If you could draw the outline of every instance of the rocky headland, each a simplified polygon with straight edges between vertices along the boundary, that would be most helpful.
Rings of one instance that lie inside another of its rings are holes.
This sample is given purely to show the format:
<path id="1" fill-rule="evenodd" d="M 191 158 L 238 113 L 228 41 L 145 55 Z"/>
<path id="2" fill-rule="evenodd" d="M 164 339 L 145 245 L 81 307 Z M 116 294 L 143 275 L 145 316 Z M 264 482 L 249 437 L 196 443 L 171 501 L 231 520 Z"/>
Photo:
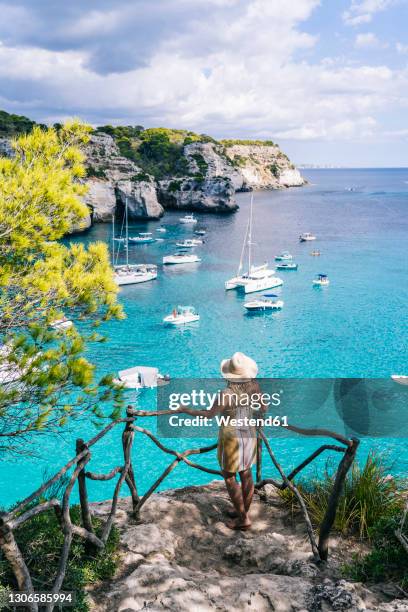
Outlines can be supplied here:
<path id="1" fill-rule="evenodd" d="M 274 189 L 304 185 L 305 181 L 299 172 L 277 146 L 253 145 L 238 145 L 228 146 L 214 142 L 196 142 L 183 146 L 181 151 L 184 173 L 178 172 L 176 176 L 155 177 L 129 158 L 123 156 L 113 137 L 107 134 L 100 132 L 91 136 L 91 140 L 86 149 L 89 191 L 86 200 L 91 210 L 94 222 L 109 221 L 118 203 L 122 205 L 127 197 L 130 218 L 158 219 L 163 215 L 165 209 L 174 209 L 224 213 L 232 212 L 237 209 L 235 192 L 256 189 Z"/>
<path id="2" fill-rule="evenodd" d="M 91 610 L 95 612 L 126 612 L 142 610 L 180 612 L 232 612 L 237 610 L 263 612 L 273 610 L 280 612 L 353 611 L 403 612 L 408 610 L 408 602 L 378 585 L 374 591 L 359 583 L 343 580 L 341 569 L 362 546 L 356 542 L 332 536 L 329 562 L 321 567 L 312 563 L 310 547 L 302 518 L 292 514 L 284 505 L 271 486 L 267 485 L 266 496 L 262 501 L 256 493 L 251 511 L 253 527 L 249 532 L 232 532 L 225 525 L 225 511 L 231 507 L 223 482 L 215 481 L 208 485 L 171 490 L 152 495 L 141 511 L 141 523 L 132 522 L 130 499 L 120 499 L 116 520 L 120 533 L 120 562 L 115 578 L 108 583 L 99 584 L 89 588 L 88 594 Z M 92 503 L 92 513 L 105 519 L 110 509 L 110 502 Z"/>
<path id="3" fill-rule="evenodd" d="M 88 192 L 85 201 L 89 208 L 89 218 L 81 224 L 81 230 L 97 222 L 109 222 L 116 211 L 121 209 L 127 200 L 130 219 L 159 219 L 167 209 L 173 209 L 222 213 L 230 213 L 238 208 L 235 197 L 235 192 L 256 189 L 277 189 L 302 186 L 306 182 L 284 152 L 273 141 L 231 140 L 218 141 L 207 135 L 181 130 L 162 128 L 144 128 L 140 126 L 108 126 L 97 127 L 91 135 L 89 142 L 85 148 Z M 0 155 L 12 155 L 11 138 L 31 130 L 36 123 L 28 118 L 9 114 L 0 110 Z"/>

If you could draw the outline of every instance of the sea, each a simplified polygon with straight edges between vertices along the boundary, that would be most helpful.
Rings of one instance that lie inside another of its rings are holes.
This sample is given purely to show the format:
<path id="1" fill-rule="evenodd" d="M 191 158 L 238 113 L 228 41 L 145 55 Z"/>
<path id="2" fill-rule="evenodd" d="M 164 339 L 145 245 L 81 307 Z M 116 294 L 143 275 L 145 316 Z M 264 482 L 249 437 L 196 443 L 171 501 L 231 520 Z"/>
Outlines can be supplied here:
<path id="1" fill-rule="evenodd" d="M 156 281 L 121 288 L 119 298 L 126 314 L 126 320 L 107 322 L 98 330 L 106 336 L 106 342 L 90 345 L 87 356 L 95 363 L 98 376 L 138 365 L 156 366 L 172 378 L 217 378 L 221 360 L 240 350 L 257 361 L 260 377 L 293 378 L 348 378 L 389 379 L 392 373 L 408 374 L 407 312 L 408 296 L 408 169 L 391 169 L 315 169 L 302 171 L 309 183 L 301 188 L 254 192 L 253 258 L 255 263 L 273 262 L 274 255 L 288 249 L 299 266 L 296 272 L 280 272 L 285 284 L 274 292 L 285 301 L 282 311 L 258 316 L 248 316 L 243 305 L 246 298 L 235 291 L 224 291 L 224 282 L 236 274 L 249 214 L 250 193 L 237 193 L 238 212 L 227 215 L 197 213 L 198 225 L 206 228 L 205 243 L 195 250 L 202 262 L 193 265 L 161 266 L 162 256 L 175 252 L 177 240 L 192 237 L 192 228 L 179 223 L 181 211 L 169 211 L 160 221 L 130 222 L 129 235 L 148 230 L 161 240 L 145 245 L 129 244 L 129 261 L 159 264 L 159 273 Z M 75 455 L 75 438 L 90 439 L 99 429 L 91 419 L 84 419 L 53 436 L 38 436 L 33 446 L 35 455 L 18 458 L 4 457 L 0 467 L 0 505 L 5 508 L 22 499 Z M 162 452 L 144 435 L 136 434 L 133 452 L 133 462 L 139 493 L 146 491 L 173 458 Z M 361 441 L 358 458 L 362 463 L 373 450 L 381 453 L 389 472 L 403 476 L 408 474 L 408 447 L 406 437 L 366 437 Z M 320 445 L 321 440 L 299 437 L 276 439 L 273 445 L 277 457 L 285 470 L 289 470 Z M 94 447 L 90 469 L 95 472 L 106 472 L 122 461 L 120 439 L 122 427 L 118 426 Z M 159 487 L 164 489 L 208 482 L 213 476 L 180 464 Z M 176 328 L 165 326 L 162 319 L 178 305 L 193 305 L 201 316 L 198 323 Z M 70 239 L 87 244 L 96 240 L 112 243 L 112 224 L 98 224 L 85 234 Z M 147 390 L 140 393 L 127 391 L 127 402 L 139 408 L 153 409 L 156 404 L 155 391 Z M 89 496 L 95 501 L 112 497 L 114 481 L 89 483 Z M 203 445 L 203 440 L 163 439 L 165 444 L 177 450 Z M 312 288 L 312 278 L 319 273 L 328 274 L 330 286 L 323 289 Z M 197 458 L 204 466 L 217 468 L 215 452 Z M 326 466 L 327 455 L 306 473 L 313 477 Z M 312 232 L 318 239 L 312 243 L 298 243 L 301 232 Z M 155 419 L 141 418 L 137 423 L 155 431 Z M 263 476 L 273 476 L 272 466 L 265 456 Z M 309 255 L 314 248 L 321 252 L 320 258 Z M 155 231 L 162 225 L 167 228 L 166 234 Z M 126 261 L 123 250 L 119 261 Z"/>

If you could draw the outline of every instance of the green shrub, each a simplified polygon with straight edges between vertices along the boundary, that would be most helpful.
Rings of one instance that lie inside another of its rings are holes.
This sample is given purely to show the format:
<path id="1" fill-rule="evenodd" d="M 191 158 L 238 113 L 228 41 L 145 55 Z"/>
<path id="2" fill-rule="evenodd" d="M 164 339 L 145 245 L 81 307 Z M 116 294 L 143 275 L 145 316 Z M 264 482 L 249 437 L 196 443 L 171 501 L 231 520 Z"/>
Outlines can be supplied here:
<path id="1" fill-rule="evenodd" d="M 63 541 L 63 536 L 54 511 L 40 513 L 15 530 L 16 541 L 29 568 L 33 581 L 34 589 L 40 591 L 50 591 L 56 574 Z M 92 556 L 85 552 L 85 544 L 83 540 L 75 536 L 71 548 L 63 587 L 63 591 L 74 591 L 76 595 L 76 605 L 71 609 L 75 612 L 87 612 L 89 608 L 86 600 L 85 589 L 86 585 L 112 578 L 116 570 L 118 558 L 117 551 L 119 536 L 118 530 L 114 526 L 112 530 L 105 549 L 99 553 Z M 17 586 L 7 561 L 0 554 L 0 584 L 3 588 L 7 587 L 16 590 Z M 79 506 L 72 506 L 71 511 L 71 519 L 73 523 L 80 524 L 80 510 Z M 97 519 L 92 519 L 96 534 L 101 534 L 101 521 Z"/>
<path id="2" fill-rule="evenodd" d="M 346 479 L 344 488 L 339 501 L 334 525 L 334 529 L 344 534 L 355 534 L 362 538 L 370 538 L 370 531 L 382 518 L 392 516 L 402 508 L 403 502 L 398 490 L 398 481 L 387 476 L 388 470 L 383 463 L 381 457 L 370 453 L 363 468 L 355 462 Z M 317 526 L 321 524 L 327 509 L 329 497 L 333 487 L 335 474 L 327 467 L 323 478 L 301 483 L 297 485 L 304 499 L 313 524 Z M 278 492 L 281 497 L 292 509 L 297 508 L 297 500 L 289 489 Z"/>
<path id="3" fill-rule="evenodd" d="M 352 563 L 344 567 L 344 573 L 348 576 L 356 580 L 366 582 L 375 582 L 396 581 L 405 592 L 408 588 L 408 554 L 395 535 L 395 531 L 399 526 L 401 518 L 401 514 L 396 512 L 395 514 L 381 518 L 369 531 L 370 539 L 372 543 L 372 550 L 366 555 L 356 555 Z M 408 537 L 408 525 L 406 522 L 404 530 L 404 534 Z"/>
<path id="4" fill-rule="evenodd" d="M 31 132 L 32 128 L 36 125 L 36 122 L 24 116 L 20 116 L 15 114 L 10 114 L 5 111 L 0 110 L 0 137 L 12 137 L 20 134 L 25 133 Z M 39 124 L 45 128 L 46 126 Z"/>

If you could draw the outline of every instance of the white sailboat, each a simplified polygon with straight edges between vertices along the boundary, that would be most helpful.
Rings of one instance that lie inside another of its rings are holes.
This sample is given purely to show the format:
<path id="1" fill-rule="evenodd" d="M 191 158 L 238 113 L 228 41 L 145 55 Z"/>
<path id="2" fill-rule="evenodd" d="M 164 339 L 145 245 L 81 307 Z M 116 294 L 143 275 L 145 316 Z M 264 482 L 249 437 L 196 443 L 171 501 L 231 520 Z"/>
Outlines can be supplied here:
<path id="1" fill-rule="evenodd" d="M 253 204 L 253 194 L 251 194 L 250 213 L 242 249 L 237 275 L 225 282 L 225 290 L 238 289 L 242 289 L 245 294 L 274 288 L 283 285 L 283 280 L 275 276 L 275 271 L 268 267 L 267 263 L 260 265 L 253 265 L 252 260 L 252 250 Z M 248 271 L 242 274 L 246 249 L 248 252 Z"/>
<path id="2" fill-rule="evenodd" d="M 143 283 L 157 278 L 157 266 L 152 264 L 129 264 L 129 252 L 127 248 L 125 249 L 126 255 L 126 264 L 122 265 L 118 265 L 115 261 L 115 237 L 112 244 L 113 262 L 115 272 L 114 276 L 116 284 L 119 286 Z M 124 242 L 127 247 L 129 239 L 128 230 L 128 208 L 127 197 L 125 203 L 125 233 Z M 115 219 L 113 214 L 112 225 L 113 223 L 113 236 L 115 236 Z"/>

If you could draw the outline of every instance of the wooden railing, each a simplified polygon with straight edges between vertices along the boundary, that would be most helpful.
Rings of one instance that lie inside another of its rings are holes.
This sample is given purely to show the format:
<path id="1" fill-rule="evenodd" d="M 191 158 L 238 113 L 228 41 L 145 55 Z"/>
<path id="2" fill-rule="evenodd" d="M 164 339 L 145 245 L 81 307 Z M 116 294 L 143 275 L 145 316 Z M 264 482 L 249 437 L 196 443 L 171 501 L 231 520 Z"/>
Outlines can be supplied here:
<path id="1" fill-rule="evenodd" d="M 217 443 L 201 448 L 190 449 L 181 452 L 168 448 L 149 430 L 136 425 L 136 418 L 172 414 L 172 411 L 139 411 L 128 407 L 126 417 L 112 422 L 86 443 L 80 438 L 76 443 L 76 455 L 50 479 L 10 511 L 0 514 L 0 547 L 13 572 L 18 589 L 31 595 L 35 593 L 32 577 L 14 536 L 15 530 L 36 515 L 54 509 L 64 538 L 58 567 L 51 591 L 56 595 L 62 590 L 73 537 L 77 536 L 86 541 L 88 552 L 103 551 L 109 537 L 116 513 L 119 496 L 124 483 L 129 487 L 134 518 L 139 521 L 141 508 L 166 477 L 182 462 L 191 467 L 213 475 L 222 476 L 220 471 L 203 466 L 191 460 L 191 456 L 211 452 L 217 448 Z M 298 428 L 288 425 L 289 429 L 301 435 L 333 438 L 343 446 L 327 444 L 320 447 L 287 475 L 279 464 L 263 431 L 258 432 L 256 487 L 260 491 L 267 483 L 281 489 L 289 488 L 298 499 L 304 516 L 315 562 L 325 561 L 328 556 L 329 535 L 334 521 L 338 502 L 347 473 L 354 460 L 359 441 L 355 439 L 349 439 L 328 430 Z M 327 449 L 343 454 L 336 475 L 326 514 L 320 527 L 319 540 L 317 544 L 305 503 L 293 480 L 296 475 Z M 147 435 L 161 451 L 175 457 L 142 497 L 138 494 L 131 453 L 135 432 Z M 104 475 L 85 470 L 91 458 L 91 448 L 112 429 L 121 424 L 125 424 L 122 436 L 123 462 Z M 118 476 L 113 495 L 109 514 L 104 523 L 100 535 L 95 534 L 92 523 L 92 515 L 87 492 L 87 479 L 95 481 L 108 481 Z M 268 453 L 282 480 L 262 479 L 262 443 L 264 443 Z M 75 482 L 78 482 L 82 527 L 72 523 L 70 513 L 70 498 Z M 46 499 L 47 491 L 73 469 L 64 490 L 62 501 L 56 498 Z M 39 611 L 38 604 L 34 602 L 25 607 L 35 612 Z M 54 610 L 54 603 L 50 603 L 44 608 L 48 611 Z"/>

